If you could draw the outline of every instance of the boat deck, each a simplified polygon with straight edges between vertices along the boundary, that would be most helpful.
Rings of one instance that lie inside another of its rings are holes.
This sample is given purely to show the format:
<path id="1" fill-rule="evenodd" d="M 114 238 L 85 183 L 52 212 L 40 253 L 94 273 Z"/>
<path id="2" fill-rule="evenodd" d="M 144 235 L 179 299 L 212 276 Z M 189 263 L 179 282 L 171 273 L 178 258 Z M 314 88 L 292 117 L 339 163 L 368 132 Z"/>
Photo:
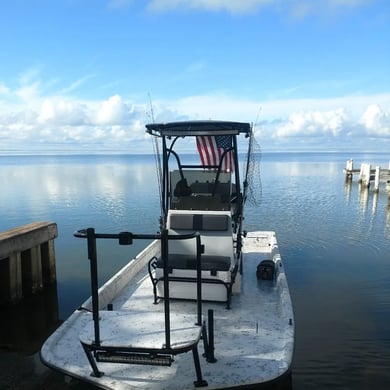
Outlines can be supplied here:
<path id="1" fill-rule="evenodd" d="M 202 374 L 210 389 L 223 389 L 255 384 L 275 379 L 288 371 L 292 360 L 294 337 L 294 329 L 292 307 L 283 265 L 278 254 L 274 232 L 252 232 L 245 238 L 243 250 L 243 271 L 233 290 L 230 310 L 222 303 L 203 302 L 203 313 L 206 320 L 208 309 L 214 309 L 215 335 L 215 363 L 210 363 L 201 357 Z M 58 331 L 51 336 L 42 348 L 41 357 L 46 364 L 69 375 L 107 389 L 183 389 L 194 388 L 195 372 L 192 353 L 177 354 L 171 366 L 167 367 L 98 362 L 99 369 L 105 373 L 99 378 L 91 376 L 91 369 L 79 339 L 86 343 L 93 342 L 92 314 L 84 310 L 79 310 L 71 315 Z M 141 267 L 142 259 L 138 259 L 137 270 L 131 264 L 103 286 L 100 291 L 102 304 L 112 303 L 113 311 L 101 311 L 101 342 L 110 345 L 127 345 L 139 347 L 162 347 L 164 340 L 164 303 L 154 304 L 152 285 L 145 266 Z M 193 343 L 200 337 L 200 327 L 194 325 L 196 321 L 196 302 L 172 300 L 171 305 L 171 325 L 172 347 Z M 261 260 L 274 258 L 276 249 L 277 280 L 259 280 L 256 276 L 256 269 Z M 125 284 L 129 274 L 134 273 L 134 277 Z M 203 345 L 199 341 L 199 353 L 203 353 Z M 149 259 L 149 252 L 142 256 Z"/>
<path id="2" fill-rule="evenodd" d="M 157 350 L 165 347 L 164 314 L 153 312 L 153 318 L 148 319 L 145 311 L 137 310 L 116 310 L 114 311 L 100 311 L 100 339 L 103 346 L 110 347 L 142 349 L 146 347 Z M 173 350 L 186 348 L 191 346 L 199 341 L 201 334 L 201 328 L 198 326 L 194 326 L 196 318 L 193 316 L 184 316 L 173 312 L 170 319 L 173 326 L 171 330 L 171 346 Z M 88 325 L 80 333 L 80 341 L 85 344 L 90 345 L 94 344 L 94 333 L 92 317 Z M 146 326 L 149 322 L 151 326 Z"/>

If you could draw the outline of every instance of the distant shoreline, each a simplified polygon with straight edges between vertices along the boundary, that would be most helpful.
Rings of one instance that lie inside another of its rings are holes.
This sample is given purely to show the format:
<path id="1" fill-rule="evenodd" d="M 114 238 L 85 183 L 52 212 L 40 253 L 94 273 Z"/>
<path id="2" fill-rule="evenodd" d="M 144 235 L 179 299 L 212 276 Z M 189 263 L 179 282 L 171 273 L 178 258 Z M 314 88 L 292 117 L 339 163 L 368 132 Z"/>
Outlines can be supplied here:
<path id="1" fill-rule="evenodd" d="M 31 152 L 17 151 L 11 150 L 13 151 L 4 151 L 0 152 L 0 157 L 18 157 L 22 156 L 27 157 L 75 157 L 98 156 L 128 156 L 141 157 L 141 156 L 148 157 L 155 155 L 152 153 L 139 153 L 119 151 L 96 151 L 84 152 L 76 151 L 78 152 L 68 151 L 43 151 Z M 332 150 L 262 150 L 261 155 L 295 155 L 299 154 L 308 155 L 347 155 L 345 156 L 354 155 L 363 155 L 367 154 L 378 155 L 388 155 L 390 160 L 390 152 L 384 151 L 369 151 L 371 150 L 364 151 L 358 150 L 360 151 Z M 197 154 L 193 152 L 183 153 L 189 155 L 197 156 Z"/>

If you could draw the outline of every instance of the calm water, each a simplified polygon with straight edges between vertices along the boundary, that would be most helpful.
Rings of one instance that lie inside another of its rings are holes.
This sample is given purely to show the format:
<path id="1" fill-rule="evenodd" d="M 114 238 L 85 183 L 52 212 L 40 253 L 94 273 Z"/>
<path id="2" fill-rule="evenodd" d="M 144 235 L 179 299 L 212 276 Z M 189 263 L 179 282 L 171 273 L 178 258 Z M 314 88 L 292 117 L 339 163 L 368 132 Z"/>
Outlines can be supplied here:
<path id="1" fill-rule="evenodd" d="M 261 164 L 262 195 L 260 208 L 246 207 L 246 230 L 276 230 L 285 265 L 294 306 L 296 325 L 296 347 L 293 368 L 293 389 L 353 389 L 390 388 L 390 244 L 390 199 L 384 183 L 377 195 L 371 190 L 361 190 L 356 180 L 347 185 L 342 171 L 347 159 L 353 158 L 357 168 L 362 161 L 387 167 L 390 159 L 390 154 L 286 154 L 263 154 Z M 125 230 L 141 233 L 157 232 L 158 228 L 159 203 L 154 160 L 152 156 L 0 156 L 0 231 L 35 221 L 46 220 L 58 223 L 59 235 L 56 241 L 58 310 L 60 318 L 64 319 L 89 295 L 88 262 L 86 258 L 85 242 L 71 235 L 77 229 L 93 226 L 100 232 L 119 232 Z M 138 242 L 134 247 L 120 247 L 106 243 L 99 249 L 101 282 L 105 281 L 145 244 Z"/>

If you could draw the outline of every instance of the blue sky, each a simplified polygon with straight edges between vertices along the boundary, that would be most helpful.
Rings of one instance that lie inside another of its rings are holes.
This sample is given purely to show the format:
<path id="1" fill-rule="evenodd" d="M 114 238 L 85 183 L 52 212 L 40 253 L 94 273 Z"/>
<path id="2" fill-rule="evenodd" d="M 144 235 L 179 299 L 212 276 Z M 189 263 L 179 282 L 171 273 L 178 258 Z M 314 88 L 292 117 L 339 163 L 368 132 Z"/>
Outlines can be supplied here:
<path id="1" fill-rule="evenodd" d="M 387 0 L 51 0 L 13 0 L 0 3 L 0 153 L 21 152 L 150 152 L 151 144 L 144 132 L 144 124 L 152 120 L 150 106 L 151 99 L 155 121 L 163 122 L 190 119 L 220 119 L 255 122 L 256 136 L 263 150 L 317 150 L 390 151 L 390 4 Z"/>

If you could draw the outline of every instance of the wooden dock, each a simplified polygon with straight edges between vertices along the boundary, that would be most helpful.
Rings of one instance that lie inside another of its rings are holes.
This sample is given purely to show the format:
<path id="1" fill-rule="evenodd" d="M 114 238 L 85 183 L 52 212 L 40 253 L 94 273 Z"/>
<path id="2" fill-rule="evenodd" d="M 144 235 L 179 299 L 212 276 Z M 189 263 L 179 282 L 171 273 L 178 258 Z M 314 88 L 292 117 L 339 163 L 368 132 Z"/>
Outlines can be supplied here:
<path id="1" fill-rule="evenodd" d="M 35 222 L 0 233 L 0 304 L 6 304 L 18 302 L 26 295 L 34 294 L 42 289 L 45 285 L 50 285 L 56 282 L 54 239 L 58 236 L 57 224 L 52 222 Z"/>
<path id="2" fill-rule="evenodd" d="M 353 160 L 349 159 L 346 163 L 346 166 L 343 171 L 346 176 L 346 180 L 352 180 L 354 174 L 359 174 L 359 182 L 364 188 L 369 188 L 372 181 L 374 182 L 374 192 L 379 192 L 379 184 L 384 182 L 390 185 L 390 161 L 388 168 L 382 168 L 379 166 L 372 168 L 371 164 L 367 163 L 362 163 L 360 169 L 355 169 L 353 166 Z"/>

